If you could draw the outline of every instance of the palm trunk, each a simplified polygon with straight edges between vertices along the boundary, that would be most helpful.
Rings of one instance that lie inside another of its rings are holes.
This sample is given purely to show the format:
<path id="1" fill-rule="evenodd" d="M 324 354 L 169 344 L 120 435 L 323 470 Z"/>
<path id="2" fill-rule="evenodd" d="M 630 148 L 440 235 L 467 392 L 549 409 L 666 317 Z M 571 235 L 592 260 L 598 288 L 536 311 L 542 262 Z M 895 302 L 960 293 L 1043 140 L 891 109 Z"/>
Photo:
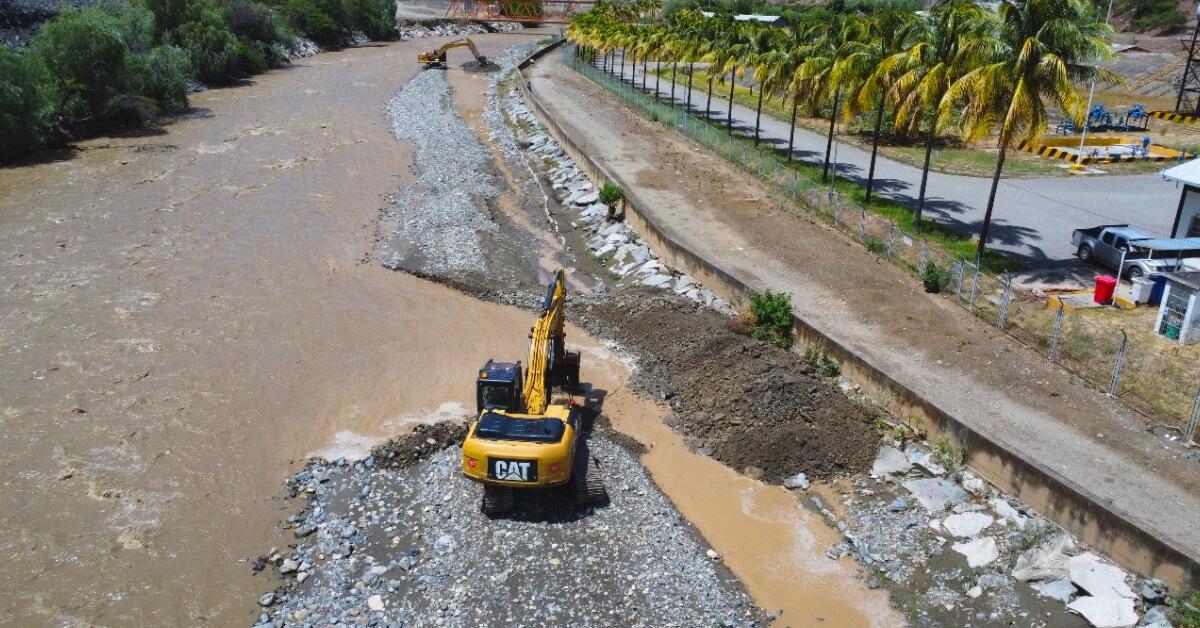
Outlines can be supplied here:
<path id="1" fill-rule="evenodd" d="M 754 142 L 756 146 L 759 144 L 760 133 L 759 124 L 760 126 L 762 104 L 763 102 L 763 97 L 765 93 L 765 88 L 761 85 L 758 98 L 755 125 Z"/>
<path id="2" fill-rule="evenodd" d="M 627 52 L 625 48 L 622 48 L 621 53 L 622 51 L 621 59 L 620 74 L 620 78 L 623 83 L 624 81 L 624 73 L 626 58 L 626 54 Z"/>
<path id="3" fill-rule="evenodd" d="M 694 66 L 694 62 L 689 61 L 688 68 L 688 75 L 687 92 L 685 110 L 690 111 L 690 100 L 692 93 L 693 70 Z"/>
<path id="4" fill-rule="evenodd" d="M 865 202 L 870 203 L 873 188 L 873 184 L 879 139 L 884 111 L 884 101 L 882 97 L 878 100 L 876 119 L 873 134 L 873 139 L 872 150 L 865 196 Z"/>
<path id="5" fill-rule="evenodd" d="M 671 91 L 670 95 L 672 108 L 676 107 L 675 106 L 675 92 L 677 72 L 677 62 L 673 62 L 672 69 Z"/>
<path id="6" fill-rule="evenodd" d="M 983 255 L 989 236 L 990 226 L 998 185 L 1006 157 L 1007 141 L 1002 139 L 999 148 L 999 154 L 990 189 L 988 202 L 980 232 L 976 258 L 976 269 L 981 267 Z M 1002 129 L 1000 138 L 1006 137 L 1005 129 Z"/>
<path id="7" fill-rule="evenodd" d="M 734 98 L 734 90 L 736 82 L 736 77 L 735 73 L 730 73 L 730 89 L 728 101 L 727 118 L 727 129 L 730 135 L 732 135 L 732 110 Z"/>
<path id="8" fill-rule="evenodd" d="M 655 97 L 657 99 L 661 98 L 660 82 L 661 78 L 661 62 L 656 61 L 656 66 Z"/>
<path id="9" fill-rule="evenodd" d="M 646 57 L 643 57 L 642 64 L 643 71 L 642 84 L 642 91 L 645 91 L 647 86 L 647 61 Z"/>
<path id="10" fill-rule="evenodd" d="M 792 161 L 795 124 L 797 115 L 798 101 L 798 97 L 793 98 L 792 106 L 790 127 L 787 160 L 789 163 Z"/>
<path id="11" fill-rule="evenodd" d="M 705 112 L 704 114 L 707 119 L 711 111 L 711 103 L 712 95 L 713 79 L 710 73 L 708 79 L 707 98 Z"/>
<path id="12" fill-rule="evenodd" d="M 629 82 L 632 87 L 636 88 L 636 75 L 637 63 L 636 58 L 630 65 L 631 76 Z"/>
<path id="13" fill-rule="evenodd" d="M 921 229 L 923 208 L 925 200 L 926 187 L 935 135 L 934 130 L 935 122 L 931 121 L 927 137 L 926 146 L 917 206 L 915 214 L 915 223 L 918 229 Z"/>
<path id="14" fill-rule="evenodd" d="M 840 86 L 835 92 L 835 97 L 831 114 L 831 118 L 827 140 L 827 144 L 822 173 L 822 183 L 827 182 L 831 159 L 832 146 L 838 107 L 840 96 Z"/>

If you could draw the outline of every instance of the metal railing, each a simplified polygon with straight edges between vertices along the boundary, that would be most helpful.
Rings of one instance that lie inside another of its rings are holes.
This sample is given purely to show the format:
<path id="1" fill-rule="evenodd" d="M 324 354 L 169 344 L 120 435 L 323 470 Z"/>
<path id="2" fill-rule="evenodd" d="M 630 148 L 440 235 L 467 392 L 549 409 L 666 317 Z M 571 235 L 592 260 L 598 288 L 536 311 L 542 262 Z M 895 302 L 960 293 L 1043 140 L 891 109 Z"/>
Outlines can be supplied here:
<path id="1" fill-rule="evenodd" d="M 815 222 L 829 223 L 896 265 L 925 281 L 928 271 L 947 277 L 939 289 L 956 304 L 1106 392 L 1183 434 L 1185 440 L 1193 441 L 1200 417 L 1200 390 L 1192 390 L 1192 383 L 1200 381 L 1200 361 L 1163 351 L 1158 339 L 1134 341 L 1122 330 L 1107 329 L 1061 307 L 1050 307 L 1044 298 L 1031 299 L 1014 288 L 1011 276 L 989 274 L 970 261 L 956 256 L 918 234 L 906 232 L 894 222 L 867 209 L 847 202 L 835 187 L 793 167 L 774 148 L 755 146 L 750 137 L 728 132 L 724 124 L 691 113 L 666 100 L 619 79 L 576 57 L 570 47 L 563 52 L 566 63 L 649 119 L 671 125 L 687 137 L 703 145 L 767 184 L 771 204 Z"/>

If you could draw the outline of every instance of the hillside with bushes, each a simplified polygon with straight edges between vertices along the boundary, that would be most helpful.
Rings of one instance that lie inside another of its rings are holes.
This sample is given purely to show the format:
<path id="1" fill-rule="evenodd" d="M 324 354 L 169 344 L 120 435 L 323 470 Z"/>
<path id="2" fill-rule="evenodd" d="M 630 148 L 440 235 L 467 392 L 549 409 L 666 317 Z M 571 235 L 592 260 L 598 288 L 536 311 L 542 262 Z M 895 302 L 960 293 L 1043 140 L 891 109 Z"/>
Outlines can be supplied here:
<path id="1" fill-rule="evenodd" d="M 34 150 L 113 129 L 144 125 L 160 114 L 181 111 L 187 108 L 187 92 L 196 84 L 223 85 L 286 63 L 300 37 L 306 37 L 325 47 L 336 47 L 358 32 L 374 40 L 395 39 L 395 0 L 287 0 L 269 5 L 252 0 L 103 0 L 83 8 L 66 5 L 53 17 L 42 23 L 26 46 L 16 49 L 0 45 L 0 162 Z"/>

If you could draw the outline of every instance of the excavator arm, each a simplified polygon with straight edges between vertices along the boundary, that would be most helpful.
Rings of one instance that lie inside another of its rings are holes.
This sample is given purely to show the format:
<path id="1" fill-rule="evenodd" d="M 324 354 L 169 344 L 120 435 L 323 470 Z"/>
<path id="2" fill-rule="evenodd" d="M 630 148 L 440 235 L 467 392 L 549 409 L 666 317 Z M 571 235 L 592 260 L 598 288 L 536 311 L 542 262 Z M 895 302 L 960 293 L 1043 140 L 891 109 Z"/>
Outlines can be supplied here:
<path id="1" fill-rule="evenodd" d="M 555 368 L 567 367 L 564 347 L 564 308 L 565 300 L 564 271 L 560 269 L 555 272 L 555 278 L 548 287 L 542 311 L 531 330 L 529 360 L 523 387 L 523 396 L 527 413 L 539 415 L 544 413 L 549 400 L 549 393 Z"/>
<path id="2" fill-rule="evenodd" d="M 455 40 L 447 43 L 435 50 L 419 53 L 417 58 L 418 62 L 424 64 L 426 68 L 444 66 L 447 58 L 447 54 L 450 49 L 461 47 L 467 47 L 481 66 L 487 63 L 487 59 L 479 53 L 478 49 L 472 39 L 468 38 L 463 39 Z"/>

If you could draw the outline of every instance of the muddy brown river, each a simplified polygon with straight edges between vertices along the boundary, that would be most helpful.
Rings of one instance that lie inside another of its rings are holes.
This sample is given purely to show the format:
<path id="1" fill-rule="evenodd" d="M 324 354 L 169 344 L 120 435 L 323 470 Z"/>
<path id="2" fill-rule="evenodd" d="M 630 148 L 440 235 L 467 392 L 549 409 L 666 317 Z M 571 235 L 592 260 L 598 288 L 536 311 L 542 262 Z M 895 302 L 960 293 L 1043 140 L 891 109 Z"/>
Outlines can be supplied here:
<path id="1" fill-rule="evenodd" d="M 0 625 L 247 625 L 256 617 L 255 598 L 273 585 L 243 561 L 293 540 L 274 529 L 290 508 L 280 497 L 284 480 L 308 454 L 354 453 L 419 421 L 460 415 L 472 402 L 472 373 L 487 357 L 520 358 L 526 350 L 530 313 L 473 299 L 442 286 L 387 270 L 371 259 L 378 213 L 409 172 L 410 149 L 389 134 L 383 105 L 416 70 L 413 57 L 434 39 L 327 53 L 255 78 L 249 85 L 195 94 L 193 113 L 138 136 L 100 138 L 0 172 L 0 352 L 0 464 L 3 468 L 0 514 Z M 627 409 L 626 430 L 655 447 L 647 462 L 656 478 L 768 610 L 788 609 L 783 623 L 891 624 L 883 594 L 867 595 L 847 570 L 813 563 L 831 534 L 797 508 L 783 489 L 769 489 L 689 452 L 666 430 L 652 405 L 629 396 L 613 405 Z M 628 373 L 614 356 L 573 328 L 570 342 L 583 345 L 600 377 L 618 384 Z M 482 35 L 475 39 L 489 56 L 542 35 Z M 469 110 L 480 102 L 469 81 L 455 80 Z"/>

